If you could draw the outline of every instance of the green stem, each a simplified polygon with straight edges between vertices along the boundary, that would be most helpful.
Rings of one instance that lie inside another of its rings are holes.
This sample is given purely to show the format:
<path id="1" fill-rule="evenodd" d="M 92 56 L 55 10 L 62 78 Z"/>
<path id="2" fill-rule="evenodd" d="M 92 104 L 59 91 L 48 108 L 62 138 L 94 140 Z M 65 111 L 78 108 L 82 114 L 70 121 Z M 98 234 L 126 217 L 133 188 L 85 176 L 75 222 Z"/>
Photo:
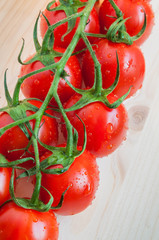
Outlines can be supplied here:
<path id="1" fill-rule="evenodd" d="M 123 13 L 122 12 L 119 8 L 114 2 L 113 0 L 109 0 L 110 3 L 114 9 L 118 18 L 121 17 L 123 17 Z M 120 29 L 121 31 L 122 32 L 119 32 L 120 37 L 121 39 L 124 38 L 122 31 L 127 31 L 126 30 L 125 24 L 123 24 Z"/>
<path id="2" fill-rule="evenodd" d="M 85 32 L 85 35 L 88 36 L 98 38 L 106 38 L 106 34 L 101 34 L 93 33 L 89 33 Z"/>
<path id="3" fill-rule="evenodd" d="M 17 120 L 14 122 L 10 124 L 9 124 L 4 127 L 0 129 L 0 136 L 4 134 L 5 132 L 6 131 L 11 128 L 17 126 L 21 124 L 29 121 L 33 119 L 37 119 L 36 118 L 38 115 L 37 111 L 35 114 L 29 116 L 22 119 Z"/>
<path id="4" fill-rule="evenodd" d="M 4 83 L 5 95 L 8 105 L 8 106 L 12 106 L 12 99 L 9 92 L 7 84 L 7 79 L 6 81 L 7 77 L 6 79 L 7 70 L 9 69 L 6 69 L 4 76 Z"/>
<path id="5" fill-rule="evenodd" d="M 39 156 L 38 145 L 37 140 L 34 136 L 33 140 L 34 152 L 35 156 L 36 170 L 36 182 L 34 190 L 32 195 L 31 202 L 32 204 L 36 204 L 37 199 L 38 200 L 40 192 L 41 185 L 41 181 L 42 175 L 40 169 L 40 163 Z M 35 127 L 35 134 L 37 133 L 38 135 L 39 125 L 40 124 L 39 121 L 37 121 Z"/>
<path id="6" fill-rule="evenodd" d="M 95 92 L 97 95 L 101 95 L 102 85 L 102 79 L 101 66 L 96 56 L 95 52 L 94 52 L 90 43 L 86 36 L 86 35 L 83 31 L 82 36 L 82 37 L 92 57 L 94 62 L 95 70 Z"/>
<path id="7" fill-rule="evenodd" d="M 38 19 L 37 17 L 36 22 L 34 27 L 33 36 L 34 44 L 36 51 L 39 51 L 41 48 L 40 44 L 38 40 L 37 33 L 37 28 L 38 22 L 40 15 L 40 14 L 39 12 Z"/>

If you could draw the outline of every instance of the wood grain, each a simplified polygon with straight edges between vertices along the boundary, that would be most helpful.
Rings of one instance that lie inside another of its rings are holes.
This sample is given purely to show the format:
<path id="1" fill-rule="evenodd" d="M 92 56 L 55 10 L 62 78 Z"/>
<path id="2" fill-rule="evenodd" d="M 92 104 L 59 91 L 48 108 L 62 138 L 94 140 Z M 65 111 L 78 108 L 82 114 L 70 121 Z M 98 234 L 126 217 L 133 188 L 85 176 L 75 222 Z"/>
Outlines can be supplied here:
<path id="1" fill-rule="evenodd" d="M 136 95 L 125 102 L 126 107 L 129 115 L 129 129 L 127 139 L 118 150 L 109 157 L 98 160 L 100 171 L 100 184 L 96 198 L 91 206 L 85 211 L 77 215 L 65 217 L 57 216 L 60 229 L 60 240 L 155 240 L 159 240 L 159 176 L 158 172 L 159 166 L 159 115 L 158 111 L 159 107 L 159 83 L 158 79 L 159 71 L 159 49 L 158 45 L 159 39 L 159 4 L 158 0 L 152 0 L 153 8 L 155 12 L 155 25 L 151 37 L 143 44 L 142 49 L 146 62 L 146 75 L 143 87 Z M 37 16 L 40 10 L 44 8 L 48 2 L 43 0 L 25 1 L 12 0 L 8 1 L 0 0 L 0 57 L 0 81 L 1 85 L 0 92 L 0 107 L 5 105 L 3 85 L 3 77 L 5 69 L 8 68 L 7 78 L 10 90 L 12 91 L 17 80 L 20 66 L 17 62 L 17 57 L 21 47 L 22 41 L 22 36 L 25 40 L 25 47 L 23 56 L 23 60 L 34 52 L 32 36 L 33 27 Z"/>

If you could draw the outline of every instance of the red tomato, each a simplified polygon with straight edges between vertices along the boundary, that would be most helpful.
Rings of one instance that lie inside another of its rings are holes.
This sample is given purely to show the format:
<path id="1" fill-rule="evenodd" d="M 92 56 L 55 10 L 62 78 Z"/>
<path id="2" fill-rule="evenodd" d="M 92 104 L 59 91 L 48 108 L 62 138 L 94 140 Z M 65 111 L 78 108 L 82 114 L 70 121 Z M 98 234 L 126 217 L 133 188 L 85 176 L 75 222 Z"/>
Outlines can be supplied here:
<path id="1" fill-rule="evenodd" d="M 54 74 L 49 70 L 44 72 L 43 72 L 32 76 L 25 79 L 21 87 L 22 92 L 24 96 L 28 98 L 32 97 L 44 100 L 47 94 L 52 82 L 54 78 Z M 64 68 L 66 72 L 69 76 L 67 79 L 74 87 L 79 88 L 81 87 L 82 76 L 81 75 L 81 70 L 79 62 L 76 56 L 71 56 L 68 60 Z M 62 103 L 63 103 L 69 99 L 74 93 L 74 91 L 67 85 L 65 80 L 61 78 L 58 87 L 58 94 Z M 22 76 L 36 70 L 40 69 L 45 66 L 39 61 L 27 65 L 23 65 L 21 69 L 20 76 Z M 62 53 L 66 50 L 60 48 L 56 48 L 55 50 Z M 53 105 L 56 105 L 54 98 L 49 102 Z M 58 58 L 55 58 L 55 62 L 59 61 L 60 57 L 56 57 Z"/>
<path id="2" fill-rule="evenodd" d="M 133 36 L 137 35 L 140 31 L 144 23 L 144 11 L 145 11 L 147 19 L 147 24 L 146 29 L 144 33 L 135 43 L 139 45 L 141 45 L 149 36 L 152 30 L 154 23 L 154 14 L 151 6 L 149 2 L 144 0 L 113 0 L 123 13 L 125 19 L 130 18 L 125 22 L 127 32 L 132 36 Z M 116 19 L 109 16 L 117 17 L 116 16 L 116 14 L 114 10 L 109 1 L 110 0 L 104 0 L 104 1 L 101 6 L 99 12 L 99 18 L 101 30 L 102 33 L 105 33 L 106 31 L 115 20 Z"/>
<path id="3" fill-rule="evenodd" d="M 54 35 L 55 39 L 54 43 L 54 47 L 60 47 L 67 48 L 67 47 L 71 41 L 77 29 L 80 19 L 81 18 L 77 18 L 77 20 L 75 26 L 71 32 L 64 37 L 64 40 L 60 38 L 67 32 L 68 24 L 69 23 L 65 23 L 57 27 L 54 31 Z M 99 22 L 97 13 L 95 9 L 93 8 L 90 14 L 89 18 L 88 23 L 85 28 L 85 32 L 92 33 L 99 33 Z M 64 11 L 63 10 L 53 11 L 51 12 L 47 10 L 44 10 L 44 14 L 48 19 L 51 25 L 52 25 L 65 18 L 66 18 L 66 15 Z M 40 24 L 41 34 L 43 38 L 48 28 L 46 21 L 42 15 L 41 17 L 41 22 Z M 85 47 L 83 40 L 80 40 L 77 45 L 76 50 L 80 50 Z M 60 3 L 56 1 L 52 6 L 52 8 L 54 8 L 58 6 L 59 4 Z M 93 43 L 95 39 L 94 37 L 89 37 L 90 42 Z M 79 12 L 84 8 L 80 8 L 78 12 Z"/>
<path id="4" fill-rule="evenodd" d="M 16 126 L 6 131 L 0 138 L 0 153 L 4 155 L 9 161 L 16 160 L 22 157 L 28 156 L 29 154 L 24 155 L 24 149 L 28 145 L 29 141 L 25 134 L 23 132 L 19 127 L 20 126 Z M 41 122 L 41 126 L 39 130 L 38 137 L 40 141 L 48 145 L 53 145 L 54 147 L 57 143 L 58 136 L 58 132 L 57 123 L 55 119 L 44 115 Z M 13 121 L 13 120 L 8 113 L 4 112 L 0 114 L 0 128 L 1 128 L 15 121 Z M 41 102 L 35 101 L 28 101 L 32 104 L 38 107 L 42 106 L 41 105 Z M 40 144 L 39 147 L 40 155 L 41 155 L 46 151 Z M 30 123 L 32 128 L 34 129 L 35 124 L 35 120 L 31 120 Z M 28 110 L 27 113 L 26 111 L 27 116 L 33 114 L 33 111 Z M 33 146 L 30 146 L 29 150 L 32 154 L 33 152 Z M 53 112 L 49 110 L 49 111 L 46 112 L 49 113 L 53 115 Z M 13 151 L 11 150 L 15 150 L 18 149 L 17 151 Z M 19 149 L 23 149 L 23 150 L 19 150 Z"/>
<path id="5" fill-rule="evenodd" d="M 58 239 L 59 229 L 58 231 L 58 226 L 55 215 L 52 211 L 42 213 L 34 210 L 29 210 L 21 208 L 14 203 L 10 202 L 3 206 L 0 210 L 0 239 L 3 240 L 24 240 L 28 239 L 33 240 L 56 240 Z"/>
<path id="6" fill-rule="evenodd" d="M 61 198 L 62 193 L 68 188 L 68 189 L 64 196 L 64 200 L 61 208 L 55 211 L 61 215 L 72 215 L 80 212 L 87 208 L 92 202 L 95 197 L 95 194 L 99 184 L 99 172 L 95 157 L 90 153 L 86 149 L 83 154 L 78 157 L 76 157 L 73 163 L 67 171 L 63 173 L 58 175 L 54 174 L 48 174 L 42 173 L 42 186 L 43 186 L 50 191 L 54 198 L 53 206 L 57 206 Z M 48 202 L 48 195 L 42 188 L 41 193 L 41 198 L 45 203 Z M 42 158 L 42 161 L 50 155 L 50 153 L 46 153 Z"/>
<path id="7" fill-rule="evenodd" d="M 126 138 L 127 126 L 127 112 L 122 104 L 115 109 L 110 109 L 100 102 L 94 102 L 78 110 L 69 112 L 68 111 L 67 115 L 71 123 L 78 132 L 79 136 L 78 143 L 80 146 L 83 144 L 84 136 L 84 131 L 82 122 L 79 119 L 80 118 L 84 123 L 86 128 L 87 138 L 87 144 L 86 148 L 93 154 L 97 157 L 101 157 L 106 156 L 114 151 L 121 143 Z M 80 95 L 74 95 L 65 105 L 66 109 L 70 107 L 76 103 L 80 99 Z M 112 94 L 108 96 L 108 100 L 112 103 L 117 99 Z M 66 138 L 66 128 L 64 124 L 62 124 L 62 130 Z M 76 114 L 80 117 L 78 118 L 76 115 Z"/>
<path id="8" fill-rule="evenodd" d="M 113 92 L 113 93 L 119 97 L 123 96 L 124 94 L 128 92 L 129 88 L 132 86 L 131 90 L 127 98 L 133 95 L 138 89 L 142 87 L 143 82 L 145 73 L 145 62 L 144 57 L 139 47 L 134 44 L 130 46 L 125 44 L 113 43 L 107 40 L 108 39 L 98 40 L 93 48 L 98 60 L 101 65 L 103 88 L 107 88 L 111 86 L 115 79 L 117 67 L 116 51 L 119 58 L 119 62 L 120 74 L 118 83 L 116 87 Z M 82 71 L 85 83 L 87 87 L 92 87 L 94 82 L 94 62 L 88 50 L 83 58 Z"/>
<path id="9" fill-rule="evenodd" d="M 9 168 L 0 168 L 0 205 L 1 205 L 6 201 L 9 199 L 10 199 L 9 187 L 11 175 L 11 171 L 13 171 Z"/>

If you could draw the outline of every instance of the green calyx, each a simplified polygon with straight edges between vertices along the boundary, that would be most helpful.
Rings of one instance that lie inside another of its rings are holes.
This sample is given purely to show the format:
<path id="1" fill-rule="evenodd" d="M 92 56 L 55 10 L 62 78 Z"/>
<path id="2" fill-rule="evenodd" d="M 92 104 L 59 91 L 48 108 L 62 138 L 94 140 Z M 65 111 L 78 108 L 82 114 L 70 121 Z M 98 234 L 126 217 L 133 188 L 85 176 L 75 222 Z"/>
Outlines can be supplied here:
<path id="1" fill-rule="evenodd" d="M 129 45 L 132 45 L 134 41 L 141 37 L 144 32 L 146 28 L 146 14 L 144 10 L 144 23 L 142 28 L 139 33 L 135 36 L 131 37 L 127 32 L 126 30 L 125 23 L 128 19 L 123 19 L 123 14 L 121 10 L 118 7 L 113 0 L 109 0 L 110 3 L 114 9 L 116 13 L 117 19 L 110 27 L 106 35 L 108 39 L 114 42 L 122 43 L 120 42 L 122 42 Z"/>
<path id="2" fill-rule="evenodd" d="M 61 174 L 67 171 L 72 164 L 75 158 L 82 154 L 85 150 L 86 146 L 87 138 L 85 126 L 82 120 L 77 116 L 79 118 L 83 125 L 84 131 L 84 141 L 82 149 L 79 150 L 77 146 L 78 146 L 78 132 L 74 128 L 73 138 L 72 153 L 71 155 L 68 155 L 67 150 L 67 148 L 62 146 L 57 147 L 49 146 L 39 141 L 40 144 L 50 152 L 50 155 L 40 163 L 40 171 L 45 173 L 52 174 Z M 19 174 L 18 179 L 21 178 L 29 176 L 35 175 L 36 171 L 36 167 L 34 167 L 24 172 L 20 175 Z M 58 165 L 60 165 L 60 167 L 57 167 L 55 168 L 53 167 Z"/>
<path id="3" fill-rule="evenodd" d="M 110 103 L 107 97 L 116 87 L 117 86 L 120 74 L 119 63 L 118 54 L 116 53 L 117 64 L 117 68 L 116 77 L 113 84 L 108 88 L 107 89 L 103 89 L 102 86 L 102 79 L 101 66 L 98 61 L 94 51 L 93 50 L 91 45 L 86 36 L 86 33 L 82 33 L 82 38 L 84 41 L 93 59 L 95 68 L 94 70 L 95 73 L 94 84 L 92 88 L 83 90 L 84 89 L 78 89 L 73 86 L 66 80 L 67 84 L 77 93 L 81 95 L 81 97 L 72 107 L 65 109 L 65 112 L 74 111 L 79 109 L 91 103 L 96 102 L 100 102 L 104 103 L 107 107 L 112 108 L 117 108 L 124 100 L 128 95 L 131 89 L 131 87 L 128 92 L 127 92 L 121 97 L 114 102 L 115 103 Z"/>
<path id="4" fill-rule="evenodd" d="M 10 162 L 8 162 L 8 161 L 1 153 L 0 155 L 0 167 L 7 168 L 23 169 L 23 170 L 27 171 L 26 169 L 18 166 L 20 164 L 24 163 L 28 161 L 33 161 L 34 163 L 34 158 L 30 157 L 24 158 Z"/>
<path id="5" fill-rule="evenodd" d="M 67 0 L 69 1 L 63 0 L 59 0 L 60 3 L 61 4 L 56 7 L 52 8 L 52 6 L 55 2 L 56 1 L 52 1 L 52 2 L 48 4 L 46 9 L 49 11 L 59 11 L 61 10 L 65 12 L 66 16 L 66 17 L 70 17 L 69 16 L 74 14 L 78 12 L 78 8 L 79 9 L 82 7 L 86 6 L 87 3 L 86 2 L 82 2 L 79 0 Z M 72 19 L 68 21 L 68 27 L 67 31 L 62 37 L 63 40 L 65 36 L 72 31 L 75 26 L 76 22 L 76 19 Z"/>
<path id="6" fill-rule="evenodd" d="M 27 137 L 29 139 L 30 139 L 30 135 L 29 133 L 30 131 L 33 135 L 34 133 L 29 122 L 29 120 L 35 119 L 36 117 L 36 113 L 39 109 L 39 108 L 30 103 L 29 100 L 41 101 L 39 99 L 33 98 L 29 99 L 25 99 L 22 101 L 18 101 L 18 103 L 14 104 L 14 98 L 12 98 L 9 92 L 6 80 L 6 70 L 5 72 L 4 78 L 4 82 L 5 96 L 8 104 L 7 106 L 0 109 L 0 112 L 7 112 L 14 121 L 14 122 L 0 129 L 0 136 L 7 130 L 15 126 L 19 126 L 20 128 L 24 133 Z M 31 111 L 35 113 L 35 114 L 32 115 L 28 117 L 27 117 L 26 111 Z M 53 118 L 57 118 L 47 113 L 45 113 L 43 114 Z"/>
<path id="7" fill-rule="evenodd" d="M 101 80 L 97 78 L 100 77 L 98 78 L 102 77 L 97 75 L 98 71 L 98 69 L 96 69 L 96 74 L 94 84 L 92 88 L 86 90 L 78 89 L 74 87 L 67 81 L 67 84 L 77 93 L 81 95 L 81 97 L 72 107 L 65 109 L 66 112 L 73 111 L 80 109 L 89 104 L 95 102 L 100 102 L 104 103 L 107 107 L 112 108 L 117 108 L 124 100 L 128 95 L 131 89 L 113 103 L 110 103 L 107 97 L 116 87 L 118 83 L 120 73 L 119 68 L 119 61 L 118 56 L 116 53 L 117 59 L 117 68 L 116 77 L 114 82 L 109 88 L 105 89 L 103 89 L 100 85 L 100 90 L 99 87 Z M 100 73 L 102 72 L 100 71 L 99 71 Z"/>
<path id="8" fill-rule="evenodd" d="M 37 34 L 37 30 L 38 22 L 40 15 L 41 14 L 39 14 L 36 21 L 34 28 L 33 34 L 34 44 L 36 50 L 36 54 L 28 61 L 24 62 L 21 60 L 21 56 L 24 48 L 24 40 L 23 38 L 23 42 L 21 50 L 19 54 L 18 59 L 19 63 L 23 65 L 27 65 L 32 63 L 36 61 L 40 61 L 44 66 L 48 66 L 54 64 L 55 62 L 54 58 L 55 59 L 57 57 L 62 57 L 63 55 L 63 53 L 53 50 L 54 41 L 54 37 L 52 33 L 50 35 L 50 33 L 45 36 L 43 40 L 42 45 L 40 45 Z M 49 69 L 52 70 L 54 73 L 55 71 L 55 69 Z"/>
<path id="9" fill-rule="evenodd" d="M 10 194 L 12 199 L 17 205 L 26 209 L 31 209 L 36 210 L 42 212 L 48 211 L 50 209 L 53 202 L 53 198 L 51 194 L 50 194 L 48 190 L 46 190 L 50 197 L 50 199 L 47 204 L 45 204 L 41 201 L 38 199 L 35 200 L 37 201 L 33 203 L 32 200 L 33 199 L 17 198 L 15 196 L 14 189 L 15 173 L 14 173 L 15 171 L 13 167 L 12 174 L 10 184 Z"/>
<path id="10" fill-rule="evenodd" d="M 115 43 L 124 43 L 128 45 L 132 45 L 134 41 L 138 40 L 142 35 L 145 31 L 147 23 L 146 13 L 145 12 L 143 8 L 144 16 L 144 22 L 142 28 L 137 35 L 133 36 L 131 36 L 127 33 L 125 25 L 126 21 L 131 18 L 127 18 L 125 19 L 124 20 L 122 11 L 120 10 L 113 0 L 109 0 L 110 3 L 114 9 L 116 13 L 117 18 L 110 26 L 106 34 L 98 34 L 86 33 L 87 36 L 103 38 L 105 38 Z M 108 17 L 112 17 L 113 19 L 113 15 Z"/>
<path id="11" fill-rule="evenodd" d="M 52 174 L 61 174 L 67 171 L 73 162 L 75 157 L 79 155 L 80 152 L 77 149 L 74 151 L 72 156 L 68 156 L 66 152 L 66 148 L 64 147 L 54 147 L 51 151 L 51 147 L 47 147 L 51 152 L 52 154 L 47 158 L 40 163 L 40 171 L 45 173 Z M 35 175 L 36 171 L 36 167 L 34 167 L 21 174 L 18 178 L 22 178 L 28 176 L 29 173 L 29 176 Z M 62 167 L 56 168 L 53 167 L 57 165 L 59 165 Z"/>
<path id="12" fill-rule="evenodd" d="M 110 27 L 107 32 L 106 37 L 113 42 L 121 43 L 122 42 L 129 45 L 132 45 L 134 41 L 141 37 L 141 36 L 144 32 L 146 28 L 146 14 L 144 10 L 144 23 L 142 28 L 139 33 L 135 36 L 131 37 L 127 32 L 126 30 L 125 23 L 129 18 L 125 19 L 123 19 L 123 14 L 121 10 L 119 8 L 115 3 L 113 0 L 109 0 L 110 3 L 114 9 L 116 13 L 117 19 Z"/>

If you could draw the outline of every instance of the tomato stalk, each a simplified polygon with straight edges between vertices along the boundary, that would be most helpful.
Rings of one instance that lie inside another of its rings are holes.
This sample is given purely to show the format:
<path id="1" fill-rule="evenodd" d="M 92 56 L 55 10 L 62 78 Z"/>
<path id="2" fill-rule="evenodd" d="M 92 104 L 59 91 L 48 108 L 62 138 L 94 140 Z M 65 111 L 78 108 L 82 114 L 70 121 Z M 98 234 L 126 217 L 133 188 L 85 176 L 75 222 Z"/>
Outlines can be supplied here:
<path id="1" fill-rule="evenodd" d="M 66 148 L 66 155 L 70 157 L 73 155 L 73 144 L 74 146 L 73 139 L 74 141 L 73 134 L 73 128 L 69 120 L 68 119 L 64 109 L 57 93 L 58 84 L 64 68 L 68 59 L 71 55 L 78 41 L 81 36 L 81 33 L 84 32 L 85 26 L 91 10 L 93 8 L 95 1 L 93 0 L 94 1 L 89 1 L 85 8 L 80 14 L 75 14 L 77 15 L 76 17 L 80 15 L 81 17 L 79 25 L 75 34 L 71 42 L 66 50 L 63 55 L 63 56 L 56 66 L 56 69 L 54 79 L 47 95 L 40 109 L 38 110 L 36 118 L 36 122 L 34 130 L 34 135 L 32 135 L 32 139 L 34 146 L 35 153 L 36 167 L 36 184 L 33 193 L 31 201 L 36 204 L 37 198 L 38 200 L 40 190 L 41 182 L 41 176 L 39 158 L 37 143 L 35 136 L 37 136 L 41 119 L 52 97 L 54 97 L 58 105 L 59 109 L 62 114 L 65 121 L 66 126 L 68 133 L 67 143 Z M 46 48 L 46 43 L 51 36 L 52 34 L 53 29 L 51 28 L 55 28 L 59 23 L 49 27 L 47 32 L 44 38 L 42 49 L 43 52 L 45 52 L 49 49 Z M 18 80 L 18 82 L 16 86 L 16 90 L 14 93 L 13 100 L 14 98 L 14 104 L 17 104 L 19 101 L 19 95 L 20 87 L 23 81 L 27 76 L 25 76 Z M 40 50 L 40 46 L 37 40 L 35 40 L 36 47 L 39 51 Z M 66 21 L 66 19 L 62 21 L 61 20 L 61 24 Z M 51 69 L 51 65 L 49 65 L 49 69 Z M 35 34 L 36 36 L 36 31 Z"/>
<path id="2" fill-rule="evenodd" d="M 32 143 L 33 141 L 34 151 L 35 156 L 36 170 L 36 182 L 33 193 L 31 199 L 31 203 L 36 205 L 37 200 L 39 199 L 39 195 L 41 186 L 41 182 L 42 174 L 41 176 L 40 166 L 39 155 L 38 146 L 36 138 L 33 138 L 33 139 Z M 40 123 L 37 120 L 35 128 L 35 135 L 37 131 L 38 133 L 38 127 Z"/>
<path id="3" fill-rule="evenodd" d="M 4 79 L 4 83 L 5 95 L 8 105 L 8 106 L 12 106 L 12 99 L 8 90 L 7 82 L 6 77 L 7 69 L 5 72 Z"/>
<path id="4" fill-rule="evenodd" d="M 121 10 L 119 8 L 115 3 L 113 0 L 109 0 L 110 3 L 114 9 L 118 18 L 122 17 L 123 19 L 123 14 Z M 121 30 L 126 31 L 125 25 L 122 25 L 121 28 Z M 120 31 L 120 33 L 122 39 L 122 34 Z"/>
<path id="5" fill-rule="evenodd" d="M 95 54 L 95 52 L 94 52 L 90 43 L 86 36 L 87 35 L 83 32 L 81 35 L 91 55 L 93 59 L 95 68 L 95 80 L 94 78 L 95 92 L 94 92 L 98 97 L 98 95 L 101 96 L 102 86 L 102 79 L 101 66 Z"/>

